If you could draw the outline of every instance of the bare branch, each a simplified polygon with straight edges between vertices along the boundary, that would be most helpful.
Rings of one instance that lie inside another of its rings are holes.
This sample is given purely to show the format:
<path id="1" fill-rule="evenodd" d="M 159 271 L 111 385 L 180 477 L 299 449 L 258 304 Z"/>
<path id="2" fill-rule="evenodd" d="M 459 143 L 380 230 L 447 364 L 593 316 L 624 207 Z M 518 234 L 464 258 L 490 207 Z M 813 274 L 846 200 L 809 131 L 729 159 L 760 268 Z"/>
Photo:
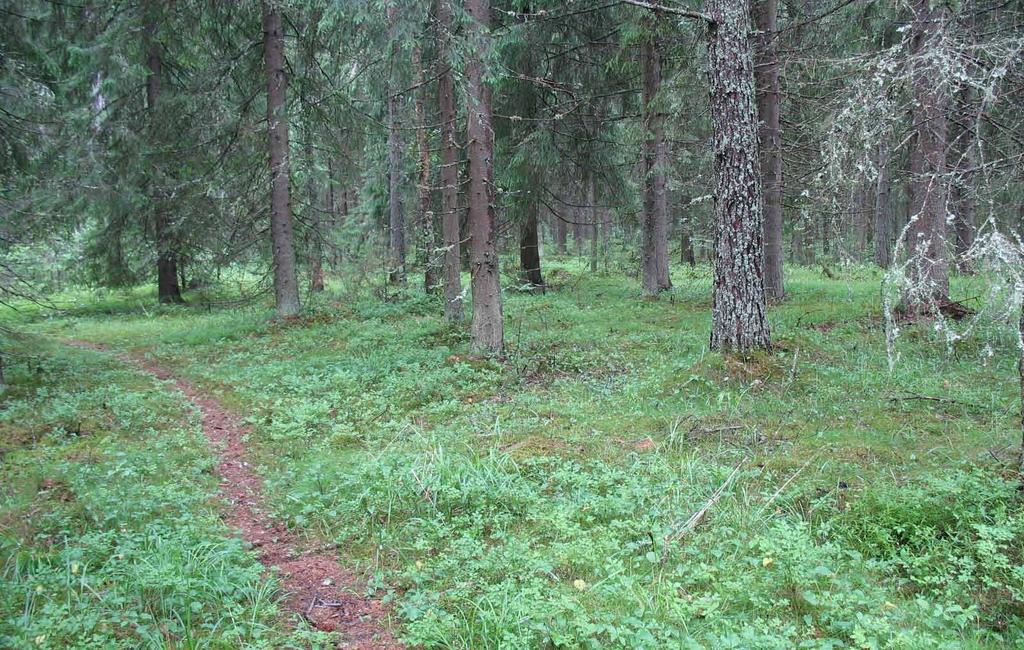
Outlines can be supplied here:
<path id="1" fill-rule="evenodd" d="M 626 4 L 655 11 L 703 21 L 709 24 L 714 24 L 715 21 L 708 15 L 697 11 L 667 6 L 655 3 L 645 2 L 641 0 L 620 0 L 621 4 Z"/>

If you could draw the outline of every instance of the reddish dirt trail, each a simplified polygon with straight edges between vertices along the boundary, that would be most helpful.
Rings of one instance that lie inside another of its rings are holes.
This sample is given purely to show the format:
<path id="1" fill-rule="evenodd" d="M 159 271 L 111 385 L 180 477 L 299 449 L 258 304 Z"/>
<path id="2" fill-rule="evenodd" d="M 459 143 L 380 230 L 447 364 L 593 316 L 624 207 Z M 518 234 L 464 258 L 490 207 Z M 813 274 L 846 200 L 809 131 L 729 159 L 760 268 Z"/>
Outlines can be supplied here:
<path id="1" fill-rule="evenodd" d="M 121 354 L 122 359 L 162 380 L 174 381 L 177 387 L 201 412 L 203 431 L 219 458 L 218 472 L 226 523 L 240 532 L 242 538 L 254 547 L 262 564 L 268 569 L 276 568 L 284 593 L 282 607 L 303 617 L 319 630 L 339 633 L 343 637 L 338 647 L 361 650 L 373 648 L 390 650 L 404 648 L 387 630 L 388 608 L 376 600 L 360 596 L 363 584 L 359 578 L 341 566 L 334 554 L 305 547 L 301 540 L 267 514 L 262 491 L 262 478 L 249 466 L 243 437 L 251 432 L 240 420 L 211 397 L 188 382 L 145 360 Z M 107 350 L 104 346 L 72 340 L 71 345 L 98 350 Z"/>

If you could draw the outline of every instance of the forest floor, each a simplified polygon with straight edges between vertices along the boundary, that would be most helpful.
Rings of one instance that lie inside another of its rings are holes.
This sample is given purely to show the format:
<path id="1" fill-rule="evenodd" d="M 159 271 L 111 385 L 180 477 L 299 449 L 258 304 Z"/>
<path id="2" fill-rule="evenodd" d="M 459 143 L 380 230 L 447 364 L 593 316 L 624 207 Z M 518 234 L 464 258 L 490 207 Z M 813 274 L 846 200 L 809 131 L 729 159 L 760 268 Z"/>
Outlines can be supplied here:
<path id="1" fill-rule="evenodd" d="M 70 640 L 107 647 L 328 647 L 334 637 L 300 620 L 283 626 L 280 611 L 289 609 L 287 574 L 264 576 L 257 547 L 234 537 L 215 497 L 241 500 L 245 477 L 219 485 L 216 454 L 203 442 L 202 416 L 185 397 L 228 422 L 261 482 L 265 516 L 286 543 L 320 550 L 359 576 L 348 579 L 389 604 L 395 635 L 407 644 L 431 647 L 1007 647 L 1024 640 L 1024 515 L 1010 467 L 1019 442 L 1013 338 L 995 329 L 961 341 L 951 351 L 927 325 L 906 327 L 898 343 L 899 360 L 889 369 L 875 271 L 851 268 L 832 279 L 811 268 L 791 272 L 788 301 L 770 311 L 776 353 L 741 358 L 709 354 L 710 269 L 675 269 L 673 293 L 645 302 L 621 269 L 591 275 L 569 258 L 547 268 L 550 290 L 542 297 L 508 292 L 506 306 L 507 360 L 472 358 L 464 330 L 443 324 L 437 299 L 414 292 L 388 300 L 335 285 L 292 322 L 272 322 L 264 305 L 228 309 L 209 306 L 151 308 L 152 296 L 140 293 L 58 297 L 63 314 L 22 312 L 16 325 L 37 334 L 8 371 L 10 385 L 0 400 L 2 443 L 0 646 L 67 647 Z M 107 346 L 182 380 L 177 392 L 107 352 L 69 348 L 69 339 Z M 960 295 L 976 295 L 966 279 L 955 284 Z"/>
<path id="2" fill-rule="evenodd" d="M 121 355 L 123 361 L 138 368 L 175 388 L 198 409 L 203 433 L 218 457 L 217 473 L 224 521 L 257 553 L 260 563 L 279 579 L 284 609 L 291 614 L 300 616 L 316 629 L 340 634 L 346 647 L 355 650 L 378 648 L 384 650 L 402 647 L 382 625 L 388 614 L 380 602 L 358 594 L 366 587 L 363 582 L 340 565 L 333 545 L 314 547 L 292 534 L 280 520 L 274 520 L 267 511 L 261 478 L 250 465 L 245 440 L 252 432 L 237 416 L 188 382 L 147 361 Z M 75 347 L 107 351 L 106 345 L 69 341 Z"/>

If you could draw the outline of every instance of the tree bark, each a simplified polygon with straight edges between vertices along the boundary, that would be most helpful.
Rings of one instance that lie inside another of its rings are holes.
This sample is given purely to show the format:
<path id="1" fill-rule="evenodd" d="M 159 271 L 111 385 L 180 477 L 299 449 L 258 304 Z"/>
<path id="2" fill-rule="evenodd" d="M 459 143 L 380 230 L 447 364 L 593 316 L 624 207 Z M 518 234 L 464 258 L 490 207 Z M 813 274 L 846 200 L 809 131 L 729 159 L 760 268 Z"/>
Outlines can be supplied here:
<path id="1" fill-rule="evenodd" d="M 684 225 L 680 227 L 680 263 L 685 264 L 691 267 L 695 267 L 696 261 L 691 235 L 688 226 Z"/>
<path id="2" fill-rule="evenodd" d="M 1021 432 L 1022 436 L 1020 453 L 1018 465 L 1018 470 L 1023 482 L 1024 480 L 1024 301 L 1021 302 L 1021 310 L 1018 328 L 1018 368 L 1020 391 L 1020 410 Z"/>
<path id="3" fill-rule="evenodd" d="M 929 50 L 937 46 L 945 18 L 945 8 L 928 0 L 914 0 L 911 73 L 913 94 L 912 115 L 917 134 L 911 156 L 911 217 L 914 221 L 908 232 L 907 248 L 913 259 L 910 265 L 912 282 L 920 288 L 905 306 L 911 311 L 931 311 L 934 303 L 949 298 L 949 261 L 946 246 L 946 155 L 948 128 L 947 110 L 949 101 L 946 90 L 935 78 L 935 71 L 930 62 Z"/>
<path id="4" fill-rule="evenodd" d="M 263 0 L 264 55 L 267 80 L 267 111 L 271 181 L 271 225 L 276 311 L 281 318 L 298 314 L 300 308 L 292 227 L 292 209 L 290 201 L 288 120 L 286 109 L 287 77 L 285 71 L 282 19 L 277 0 Z"/>
<path id="5" fill-rule="evenodd" d="M 782 245 L 783 231 L 782 195 L 783 191 L 780 110 L 780 90 L 777 45 L 777 26 L 778 0 L 755 0 L 754 23 L 758 33 L 757 44 L 757 64 L 755 68 L 755 81 L 757 89 L 757 103 L 760 122 L 759 137 L 764 204 L 764 261 L 765 291 L 767 300 L 774 302 L 782 301 L 785 296 L 783 270 L 784 258 Z"/>
<path id="6" fill-rule="evenodd" d="M 493 136 L 490 86 L 484 81 L 484 68 L 491 49 L 489 0 L 465 0 L 465 8 L 471 19 L 468 29 L 471 53 L 467 62 L 468 102 L 467 110 L 468 116 L 467 136 L 469 153 L 469 197 L 468 220 L 473 307 L 471 333 L 471 347 L 475 352 L 498 353 L 503 352 L 504 338 L 499 258 L 497 248 L 497 232 L 493 201 Z"/>
<path id="7" fill-rule="evenodd" d="M 183 303 L 178 279 L 177 260 L 166 209 L 162 204 L 158 174 L 154 173 L 150 175 L 148 191 L 151 206 L 154 211 L 154 225 L 157 253 L 158 299 L 160 303 Z M 160 120 L 158 110 L 163 64 L 159 45 L 155 38 L 158 19 L 157 13 L 158 5 L 154 0 L 149 0 L 144 7 L 145 22 L 143 36 L 147 70 L 146 87 L 147 109 L 151 146 L 155 146 L 158 140 L 157 133 Z M 155 165 L 150 161 L 149 168 L 154 169 Z"/>
<path id="8" fill-rule="evenodd" d="M 590 271 L 594 274 L 598 269 L 598 240 L 599 236 L 598 221 L 598 215 L 599 211 L 596 205 L 596 198 L 594 177 L 592 173 L 587 173 L 585 185 L 586 187 L 586 199 L 590 234 L 591 240 L 590 263 Z"/>
<path id="9" fill-rule="evenodd" d="M 451 323 L 458 323 L 463 321 L 463 298 L 461 284 L 461 247 L 460 220 L 458 207 L 459 173 L 459 153 L 456 141 L 456 114 L 455 95 L 451 53 L 452 23 L 452 9 L 449 0 L 435 0 L 439 33 L 439 55 L 441 72 L 438 78 L 438 96 L 441 125 L 442 164 L 441 173 L 441 206 L 442 238 L 445 251 L 443 264 L 444 312 L 446 320 Z"/>
<path id="10" fill-rule="evenodd" d="M 563 217 L 558 214 L 552 213 L 554 220 L 554 229 L 555 249 L 556 255 L 563 256 L 567 255 L 567 225 Z"/>
<path id="11" fill-rule="evenodd" d="M 436 259 L 436 240 L 433 213 L 430 208 L 431 188 L 431 158 L 426 108 L 427 85 L 424 80 L 425 76 L 420 48 L 417 44 L 412 51 L 413 66 L 415 74 L 414 81 L 416 87 L 414 104 L 417 123 L 417 144 L 419 156 L 419 175 L 417 185 L 418 198 L 417 219 L 425 254 L 424 281 L 424 291 L 433 294 L 439 287 L 439 277 L 440 265 Z"/>
<path id="12" fill-rule="evenodd" d="M 397 32 L 398 9 L 394 0 L 390 0 L 387 7 L 390 47 L 390 70 L 387 103 L 389 164 L 389 282 L 398 285 L 406 285 L 406 248 L 404 208 L 402 196 L 403 173 L 402 168 L 402 144 L 399 120 L 400 103 L 401 99 L 396 67 L 398 46 Z"/>
<path id="13" fill-rule="evenodd" d="M 888 269 L 891 263 L 892 227 L 892 212 L 890 202 L 891 185 L 890 174 L 890 142 L 879 142 L 877 154 L 877 177 L 875 187 L 875 197 L 873 215 L 873 226 L 874 258 L 876 265 L 883 269 Z"/>
<path id="14" fill-rule="evenodd" d="M 544 287 L 539 247 L 539 234 L 538 213 L 539 207 L 536 201 L 530 201 L 526 213 L 520 227 L 520 263 L 523 283 L 530 284 L 534 291 L 543 293 Z"/>
<path id="15" fill-rule="evenodd" d="M 723 351 L 747 352 L 753 349 L 771 349 L 762 266 L 764 257 L 763 242 L 763 207 L 758 154 L 758 127 L 751 48 L 747 36 L 751 28 L 745 0 L 708 0 L 706 7 L 713 21 L 708 30 L 710 109 L 712 119 L 715 179 L 715 268 L 711 348 Z"/>
<path id="16" fill-rule="evenodd" d="M 307 183 L 307 191 L 310 209 L 310 230 L 309 253 L 310 275 L 310 291 L 316 293 L 324 291 L 323 257 L 324 253 L 322 244 L 323 236 L 322 220 L 318 203 L 319 195 L 316 185 L 311 175 Z M 312 164 L 314 158 L 310 147 L 309 159 Z"/>
<path id="17" fill-rule="evenodd" d="M 642 45 L 642 99 L 645 125 L 647 132 L 644 148 L 643 238 L 642 243 L 642 290 L 645 296 L 653 296 L 672 287 L 669 275 L 667 233 L 666 171 L 667 167 L 667 150 L 664 125 L 665 113 L 657 104 L 662 75 L 661 42 L 657 37 L 652 35 Z M 651 21 L 650 29 L 657 30 L 656 21 Z"/>

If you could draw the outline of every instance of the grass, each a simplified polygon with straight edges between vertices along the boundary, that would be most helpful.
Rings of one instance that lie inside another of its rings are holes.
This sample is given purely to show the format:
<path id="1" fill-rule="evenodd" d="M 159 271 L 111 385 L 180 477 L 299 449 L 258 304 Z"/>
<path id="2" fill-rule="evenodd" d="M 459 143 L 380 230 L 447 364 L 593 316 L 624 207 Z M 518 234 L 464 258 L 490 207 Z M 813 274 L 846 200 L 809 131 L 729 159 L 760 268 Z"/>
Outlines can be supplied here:
<path id="1" fill-rule="evenodd" d="M 0 403 L 2 475 L 0 498 L 0 644 L 4 648 L 176 648 L 295 647 L 279 624 L 276 583 L 220 522 L 211 499 L 216 490 L 212 458 L 199 431 L 196 414 L 188 410 L 179 395 L 165 390 L 149 377 L 130 370 L 109 355 L 29 339 L 19 363 L 8 369 L 9 386 Z"/>
<path id="2" fill-rule="evenodd" d="M 812 269 L 793 269 L 787 279 L 790 296 L 770 313 L 776 354 L 741 358 L 709 354 L 709 269 L 676 269 L 674 293 L 657 301 L 641 301 L 634 282 L 613 272 L 591 276 L 570 259 L 549 266 L 555 287 L 544 296 L 506 293 L 506 362 L 468 357 L 465 331 L 443 324 L 437 299 L 413 292 L 390 302 L 338 289 L 314 300 L 300 320 L 275 324 L 264 304 L 232 309 L 137 307 L 146 296 L 107 297 L 102 310 L 86 299 L 61 316 L 23 315 L 52 339 L 80 338 L 145 353 L 214 392 L 251 421 L 257 431 L 250 443 L 279 517 L 306 534 L 337 542 L 342 554 L 391 595 L 407 641 L 439 648 L 518 647 L 1002 647 L 1021 641 L 1023 521 L 1014 481 L 1001 476 L 1017 440 L 1014 341 L 992 330 L 984 344 L 966 339 L 950 355 L 927 328 L 910 328 L 900 340 L 900 362 L 889 372 L 875 273 L 854 268 L 835 281 Z M 740 464 L 741 471 L 697 530 L 679 537 L 674 534 Z M 178 424 L 160 430 L 173 440 Z M 917 394 L 948 400 L 902 399 Z M 182 454 L 195 448 L 179 437 Z"/>

